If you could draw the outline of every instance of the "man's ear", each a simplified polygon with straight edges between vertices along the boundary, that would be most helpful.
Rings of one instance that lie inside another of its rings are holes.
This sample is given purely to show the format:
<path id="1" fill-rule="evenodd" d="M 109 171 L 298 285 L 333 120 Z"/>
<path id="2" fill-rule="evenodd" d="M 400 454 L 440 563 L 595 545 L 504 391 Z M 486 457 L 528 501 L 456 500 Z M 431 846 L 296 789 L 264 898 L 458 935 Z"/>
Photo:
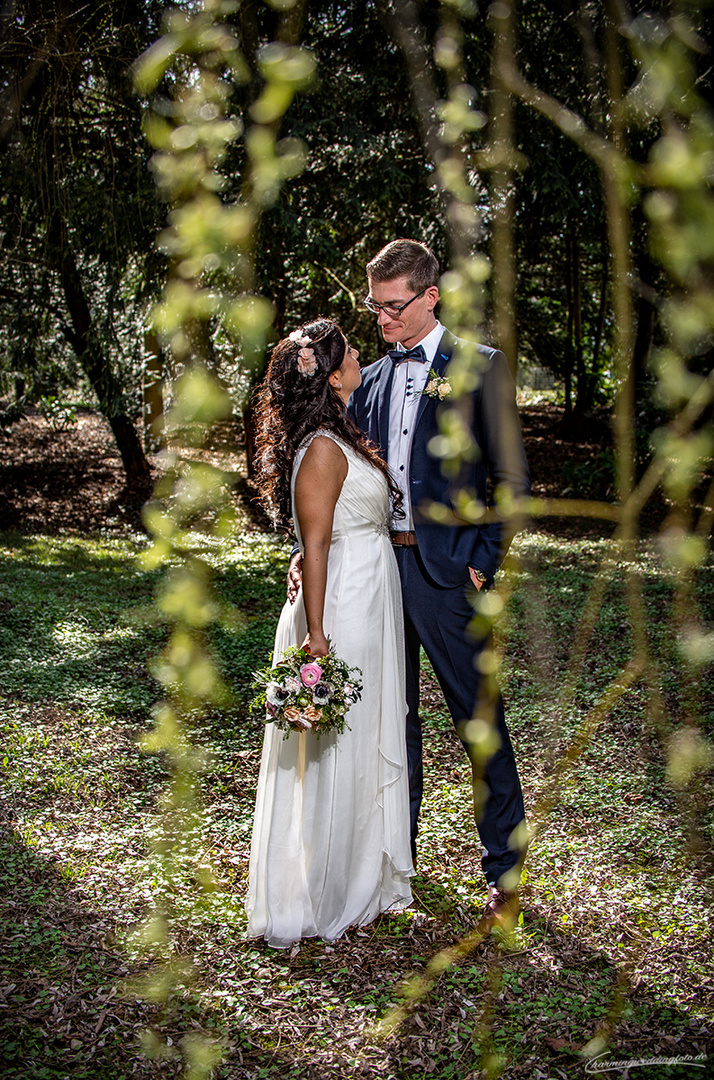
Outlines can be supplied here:
<path id="1" fill-rule="evenodd" d="M 425 294 L 429 302 L 429 310 L 433 310 L 440 298 L 439 290 L 437 286 L 430 286 Z"/>

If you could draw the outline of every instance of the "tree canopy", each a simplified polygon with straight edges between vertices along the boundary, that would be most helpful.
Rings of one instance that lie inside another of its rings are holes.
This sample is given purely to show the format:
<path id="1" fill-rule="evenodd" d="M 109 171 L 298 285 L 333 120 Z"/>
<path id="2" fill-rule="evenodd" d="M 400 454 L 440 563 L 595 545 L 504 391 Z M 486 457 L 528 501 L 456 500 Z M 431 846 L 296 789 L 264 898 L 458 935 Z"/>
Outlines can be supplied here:
<path id="1" fill-rule="evenodd" d="M 479 248 L 490 254 L 502 193 L 512 204 L 516 349 L 522 360 L 548 368 L 563 383 L 566 407 L 579 415 L 611 396 L 615 388 L 613 263 L 599 165 L 582 143 L 553 118 L 559 107 L 580 120 L 601 140 L 621 139 L 634 164 L 643 167 L 666 122 L 662 109 L 647 107 L 647 41 L 678 32 L 671 5 L 636 2 L 628 12 L 612 4 L 590 5 L 524 0 L 516 12 L 514 59 L 530 94 L 513 94 L 512 160 L 501 195 L 493 155 L 499 98 L 493 74 L 494 32 L 492 13 L 475 5 L 430 5 L 404 0 L 319 0 L 273 5 L 243 2 L 222 16 L 233 31 L 245 70 L 233 82 L 229 113 L 245 130 L 262 92 L 261 48 L 271 41 L 305 45 L 315 58 L 315 76 L 277 122 L 279 139 L 301 139 L 307 163 L 264 208 L 253 246 L 255 289 L 274 304 L 276 336 L 319 310 L 341 321 L 367 358 L 380 349 L 373 320 L 358 305 L 365 289 L 364 265 L 381 245 L 402 234 L 429 241 L 446 269 L 452 257 L 450 230 L 431 143 L 444 118 L 437 113 L 455 81 L 465 86 L 475 123 L 461 142 L 475 205 L 480 212 Z M 146 364 L 156 364 L 156 345 L 144 341 L 150 312 L 170 269 L 155 243 L 167 213 L 152 179 L 151 150 L 141 127 L 148 108 L 132 87 L 132 65 L 161 33 L 162 5 L 154 0 L 104 0 L 89 7 L 72 0 L 18 0 L 6 10 L 1 56 L 3 101 L 0 224 L 5 255 L 0 273 L 0 371 L 6 400 L 18 395 L 26 401 L 82 384 L 111 422 L 133 487 L 144 491 L 149 476 L 135 428 Z M 649 227 L 633 193 L 630 245 L 635 291 L 634 363 L 643 381 L 653 343 L 664 339 L 656 297 L 664 285 L 648 241 Z M 240 138 L 230 145 L 221 167 L 224 204 L 239 204 L 246 194 L 246 146 Z M 703 8 L 687 6 L 691 31 L 681 31 L 701 101 L 710 97 L 702 44 L 692 34 L 705 28 Z M 216 367 L 228 357 L 227 379 L 244 379 L 235 348 L 215 325 L 207 337 Z M 413 18 L 423 47 L 416 68 L 404 49 L 403 22 Z M 425 74 L 434 90 L 431 112 L 421 109 L 415 79 Z M 616 83 L 624 105 L 613 105 Z"/>
<path id="2" fill-rule="evenodd" d="M 2 366 L 30 398 L 76 383 L 81 374 L 112 426 L 131 484 L 141 493 L 148 489 L 148 469 L 132 421 L 138 398 L 147 297 L 153 296 L 161 276 L 154 241 L 163 213 L 148 169 L 149 151 L 141 131 L 141 107 L 131 85 L 130 66 L 148 39 L 160 32 L 160 4 L 107 0 L 88 7 L 64 0 L 49 5 L 31 2 L 14 4 L 0 50 L 5 108 L 0 161 L 3 194 L 1 220 L 4 254 L 0 279 Z"/>

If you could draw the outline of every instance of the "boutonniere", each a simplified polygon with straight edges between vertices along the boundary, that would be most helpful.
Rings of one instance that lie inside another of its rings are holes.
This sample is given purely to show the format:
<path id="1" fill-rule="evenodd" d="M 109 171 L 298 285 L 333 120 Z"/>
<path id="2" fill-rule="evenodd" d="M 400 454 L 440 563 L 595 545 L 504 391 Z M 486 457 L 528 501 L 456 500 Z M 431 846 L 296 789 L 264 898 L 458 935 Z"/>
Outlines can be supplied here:
<path id="1" fill-rule="evenodd" d="M 433 398 L 443 399 L 452 393 L 452 386 L 447 378 L 438 374 L 432 369 L 430 369 L 427 383 L 422 392 L 423 394 Z"/>

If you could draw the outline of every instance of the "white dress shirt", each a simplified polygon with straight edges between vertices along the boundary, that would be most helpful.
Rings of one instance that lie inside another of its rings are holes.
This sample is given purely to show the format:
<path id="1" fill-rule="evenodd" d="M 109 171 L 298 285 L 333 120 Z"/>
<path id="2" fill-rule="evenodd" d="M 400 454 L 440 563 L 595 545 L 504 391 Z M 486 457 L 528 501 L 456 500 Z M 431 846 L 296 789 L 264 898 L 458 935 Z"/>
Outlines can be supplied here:
<path id="1" fill-rule="evenodd" d="M 423 339 L 412 346 L 421 345 L 425 351 L 426 361 L 408 360 L 395 366 L 390 399 L 388 466 L 402 494 L 405 517 L 392 520 L 392 528 L 397 531 L 413 531 L 413 516 L 410 498 L 410 460 L 414 429 L 420 400 L 428 379 L 429 372 L 444 332 L 444 326 L 438 320 L 436 325 Z M 406 352 L 400 342 L 393 347 Z"/>

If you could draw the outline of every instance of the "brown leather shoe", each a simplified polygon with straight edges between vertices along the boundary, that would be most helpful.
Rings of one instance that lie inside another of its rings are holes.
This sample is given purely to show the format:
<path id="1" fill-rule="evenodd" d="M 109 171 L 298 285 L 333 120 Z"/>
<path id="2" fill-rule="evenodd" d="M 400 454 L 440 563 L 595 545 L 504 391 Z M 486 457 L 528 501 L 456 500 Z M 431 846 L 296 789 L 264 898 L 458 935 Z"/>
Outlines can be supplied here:
<path id="1" fill-rule="evenodd" d="M 520 908 L 517 891 L 504 889 L 493 885 L 489 885 L 487 901 L 480 922 L 480 927 L 488 933 L 496 926 L 507 933 L 514 929 L 517 922 Z"/>

